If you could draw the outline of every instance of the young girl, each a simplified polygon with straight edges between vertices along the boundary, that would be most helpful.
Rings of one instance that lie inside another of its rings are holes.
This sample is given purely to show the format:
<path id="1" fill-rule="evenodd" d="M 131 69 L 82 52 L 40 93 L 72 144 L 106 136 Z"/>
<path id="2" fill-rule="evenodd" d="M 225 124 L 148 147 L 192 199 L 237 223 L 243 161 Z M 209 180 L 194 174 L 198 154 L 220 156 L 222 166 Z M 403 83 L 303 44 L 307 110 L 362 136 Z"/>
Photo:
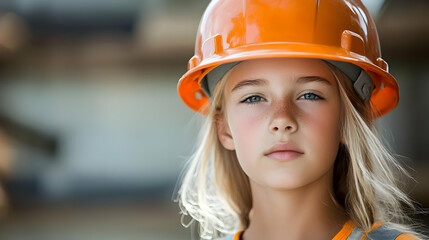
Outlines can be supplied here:
<path id="1" fill-rule="evenodd" d="M 184 215 L 189 215 L 200 224 L 200 237 L 207 239 L 291 239 L 349 239 L 418 239 L 424 237 L 413 231 L 403 206 L 413 209 L 413 202 L 398 186 L 400 176 L 409 176 L 379 139 L 373 124 L 374 120 L 390 111 L 397 105 L 399 92 L 397 82 L 388 72 L 387 63 L 381 58 L 378 38 L 374 23 L 360 0 L 213 0 L 202 17 L 197 37 L 195 55 L 190 59 L 187 73 L 180 79 L 178 87 L 179 95 L 189 107 L 207 116 L 201 131 L 199 145 L 190 161 L 180 189 L 178 200 Z"/>

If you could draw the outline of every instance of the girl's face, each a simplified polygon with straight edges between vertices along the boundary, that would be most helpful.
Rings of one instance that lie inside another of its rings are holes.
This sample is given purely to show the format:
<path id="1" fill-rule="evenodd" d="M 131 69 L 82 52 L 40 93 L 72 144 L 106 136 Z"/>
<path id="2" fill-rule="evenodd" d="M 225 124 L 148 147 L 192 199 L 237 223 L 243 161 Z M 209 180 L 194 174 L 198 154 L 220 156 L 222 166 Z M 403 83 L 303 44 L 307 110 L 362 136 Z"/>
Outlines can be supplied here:
<path id="1" fill-rule="evenodd" d="M 252 183 L 267 187 L 282 189 L 292 189 L 304 186 L 322 178 L 332 170 L 339 146 L 340 140 L 340 99 L 337 83 L 325 62 L 315 59 L 298 59 L 277 58 L 273 59 L 261 59 L 245 61 L 237 65 L 231 70 L 224 89 L 226 120 L 222 116 L 217 122 L 219 139 L 224 147 L 231 150 L 235 150 L 240 164 Z"/>

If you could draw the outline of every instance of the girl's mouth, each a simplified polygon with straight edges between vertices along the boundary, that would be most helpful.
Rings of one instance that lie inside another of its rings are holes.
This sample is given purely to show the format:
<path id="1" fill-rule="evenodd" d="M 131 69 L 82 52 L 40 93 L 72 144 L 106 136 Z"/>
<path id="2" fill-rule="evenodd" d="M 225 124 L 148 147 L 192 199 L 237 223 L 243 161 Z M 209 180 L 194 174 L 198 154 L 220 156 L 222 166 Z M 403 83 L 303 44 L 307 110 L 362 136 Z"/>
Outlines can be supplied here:
<path id="1" fill-rule="evenodd" d="M 294 159 L 304 154 L 299 152 L 293 151 L 277 151 L 267 154 L 266 156 L 272 159 L 279 161 L 286 161 Z"/>

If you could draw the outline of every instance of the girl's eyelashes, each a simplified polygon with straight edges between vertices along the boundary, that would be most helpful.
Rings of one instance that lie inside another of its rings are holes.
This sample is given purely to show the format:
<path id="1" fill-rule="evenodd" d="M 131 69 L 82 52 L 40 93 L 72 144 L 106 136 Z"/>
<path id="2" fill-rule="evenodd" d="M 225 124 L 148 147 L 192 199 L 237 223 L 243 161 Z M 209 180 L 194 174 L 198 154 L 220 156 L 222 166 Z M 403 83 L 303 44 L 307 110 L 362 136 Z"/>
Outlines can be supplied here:
<path id="1" fill-rule="evenodd" d="M 240 101 L 240 103 L 255 104 L 257 103 L 265 100 L 264 98 L 258 95 L 251 95 Z M 323 98 L 316 94 L 312 92 L 308 92 L 301 95 L 299 99 L 302 99 L 312 101 L 323 100 Z"/>
<path id="2" fill-rule="evenodd" d="M 302 99 L 300 98 L 304 97 L 303 99 L 312 101 L 323 100 L 323 98 L 312 92 L 308 92 L 304 94 L 298 99 Z"/>
<path id="3" fill-rule="evenodd" d="M 252 95 L 247 97 L 243 100 L 239 102 L 241 103 L 254 104 L 260 102 L 264 100 L 264 98 L 258 95 Z"/>

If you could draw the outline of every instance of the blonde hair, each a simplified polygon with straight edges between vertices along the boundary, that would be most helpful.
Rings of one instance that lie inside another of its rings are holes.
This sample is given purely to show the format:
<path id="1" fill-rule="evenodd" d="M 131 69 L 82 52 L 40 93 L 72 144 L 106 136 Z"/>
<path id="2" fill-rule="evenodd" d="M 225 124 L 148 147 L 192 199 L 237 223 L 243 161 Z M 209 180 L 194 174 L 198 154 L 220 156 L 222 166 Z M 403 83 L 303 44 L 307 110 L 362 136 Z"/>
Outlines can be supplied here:
<path id="1" fill-rule="evenodd" d="M 411 225 L 406 225 L 412 221 L 406 214 L 404 205 L 410 209 L 415 210 L 413 202 L 399 187 L 399 177 L 410 177 L 406 170 L 401 166 L 390 151 L 384 145 L 373 123 L 372 110 L 369 101 L 362 101 L 353 89 L 351 82 L 344 73 L 331 64 L 327 63 L 330 70 L 338 83 L 342 109 L 341 130 L 342 138 L 345 144 L 340 145 L 335 163 L 333 180 L 334 184 L 334 202 L 342 207 L 349 218 L 362 230 L 368 232 L 375 222 L 384 222 L 402 231 L 423 237 L 412 229 Z M 215 89 L 209 105 L 209 113 L 201 129 L 196 151 L 188 161 L 187 170 L 178 193 L 178 201 L 181 208 L 183 226 L 189 226 L 195 219 L 199 224 L 199 236 L 204 239 L 215 239 L 247 227 L 250 221 L 249 216 L 252 206 L 251 190 L 248 178 L 239 165 L 235 152 L 225 149 L 219 141 L 216 126 L 216 120 L 219 114 L 225 114 L 224 107 L 224 89 L 229 73 L 228 71 L 223 78 L 219 81 Z M 185 215 L 191 215 L 192 219 L 187 225 L 183 221 Z"/>

